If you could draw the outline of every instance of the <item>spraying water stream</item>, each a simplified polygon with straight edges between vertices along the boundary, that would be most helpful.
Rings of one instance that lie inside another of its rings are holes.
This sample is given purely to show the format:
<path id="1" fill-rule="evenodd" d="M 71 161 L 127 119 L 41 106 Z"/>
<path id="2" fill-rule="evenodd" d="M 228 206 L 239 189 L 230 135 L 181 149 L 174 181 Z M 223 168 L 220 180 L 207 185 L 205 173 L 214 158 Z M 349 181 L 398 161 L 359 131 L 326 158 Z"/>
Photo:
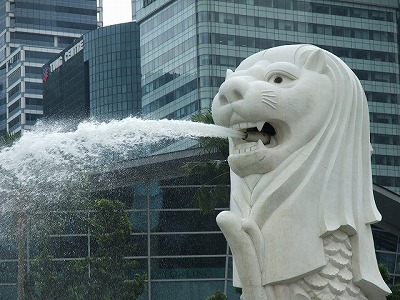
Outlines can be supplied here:
<path id="1" fill-rule="evenodd" d="M 0 154 L 0 211 L 5 212 L 15 210 L 15 200 L 18 199 L 18 209 L 27 209 L 39 203 L 50 203 L 59 197 L 65 190 L 78 185 L 82 180 L 82 175 L 91 167 L 111 163 L 107 158 L 112 153 L 124 158 L 133 151 L 140 151 L 141 148 L 159 143 L 166 140 L 178 140 L 184 138 L 215 137 L 243 137 L 243 133 L 235 130 L 214 125 L 176 120 L 145 120 L 133 117 L 129 117 L 122 120 L 99 123 L 100 122 L 83 122 L 73 131 L 65 130 L 65 126 L 59 124 L 50 126 L 42 125 L 24 134 L 12 147 L 1 149 Z"/>

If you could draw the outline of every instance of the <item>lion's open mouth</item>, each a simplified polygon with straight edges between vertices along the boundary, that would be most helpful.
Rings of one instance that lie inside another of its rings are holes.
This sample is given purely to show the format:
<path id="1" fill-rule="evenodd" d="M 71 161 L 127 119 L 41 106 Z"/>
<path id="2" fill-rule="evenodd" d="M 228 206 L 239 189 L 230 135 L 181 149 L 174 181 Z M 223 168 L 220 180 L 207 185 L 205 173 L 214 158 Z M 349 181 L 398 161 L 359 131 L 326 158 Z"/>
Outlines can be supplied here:
<path id="1" fill-rule="evenodd" d="M 234 153 L 238 154 L 241 153 L 257 150 L 271 144 L 272 138 L 276 133 L 275 129 L 270 123 L 266 122 L 259 122 L 255 123 L 241 123 L 233 125 L 232 128 L 240 131 L 246 134 L 245 138 L 240 141 L 239 139 L 235 139 L 234 142 L 235 146 Z"/>

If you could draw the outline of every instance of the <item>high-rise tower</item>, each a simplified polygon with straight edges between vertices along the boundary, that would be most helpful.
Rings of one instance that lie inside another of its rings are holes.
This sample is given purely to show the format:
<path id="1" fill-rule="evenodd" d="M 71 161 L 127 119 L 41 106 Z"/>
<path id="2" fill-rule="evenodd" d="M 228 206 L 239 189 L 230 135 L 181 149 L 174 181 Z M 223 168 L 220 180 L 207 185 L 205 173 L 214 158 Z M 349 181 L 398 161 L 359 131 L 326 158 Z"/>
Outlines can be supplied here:
<path id="1" fill-rule="evenodd" d="M 142 84 L 143 98 L 143 112 L 149 116 L 157 118 L 185 118 L 194 113 L 208 108 L 219 86 L 223 82 L 227 68 L 235 68 L 245 57 L 264 49 L 284 44 L 305 43 L 314 44 L 335 54 L 344 60 L 354 71 L 361 80 L 369 102 L 371 125 L 371 140 L 374 151 L 372 159 L 374 182 L 400 193 L 400 116 L 399 43 L 398 38 L 399 18 L 399 0 L 369 0 L 347 1 L 321 0 L 177 0 L 137 0 L 136 5 L 136 18 L 140 25 L 141 33 Z"/>
<path id="2" fill-rule="evenodd" d="M 42 114 L 42 78 L 47 75 L 42 73 L 42 66 L 48 60 L 86 32 L 94 29 L 101 25 L 97 15 L 101 11 L 101 7 L 98 8 L 96 0 L 51 0 L 0 0 L 0 135 L 9 132 L 16 132 L 28 129 Z"/>

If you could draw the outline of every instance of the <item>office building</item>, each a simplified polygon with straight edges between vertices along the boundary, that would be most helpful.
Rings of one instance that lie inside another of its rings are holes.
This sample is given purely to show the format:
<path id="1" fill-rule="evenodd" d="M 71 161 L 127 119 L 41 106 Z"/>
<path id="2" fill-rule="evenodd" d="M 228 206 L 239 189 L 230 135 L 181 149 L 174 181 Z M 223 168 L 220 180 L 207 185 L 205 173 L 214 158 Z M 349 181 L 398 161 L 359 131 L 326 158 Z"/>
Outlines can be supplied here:
<path id="1" fill-rule="evenodd" d="M 96 0 L 76 1 L 66 1 L 60 0 L 48 1 L 44 0 L 26 1 L 0 0 L 0 135 L 8 132 L 13 133 L 29 129 L 43 113 L 42 100 L 42 66 L 48 60 L 86 32 L 95 29 L 102 23 L 98 21 L 98 13 L 101 12 L 101 7 L 98 8 Z"/>
<path id="2" fill-rule="evenodd" d="M 139 26 L 134 22 L 128 22 L 104 27 L 88 32 L 50 60 L 43 68 L 43 101 L 45 118 L 73 118 L 78 121 L 90 117 L 98 120 L 111 119 L 119 119 L 132 115 L 139 115 L 141 108 L 140 63 L 139 38 Z"/>
<path id="3" fill-rule="evenodd" d="M 219 290 L 227 293 L 230 300 L 239 300 L 240 294 L 235 291 L 232 285 L 232 258 L 225 239 L 214 218 L 220 211 L 228 209 L 229 187 L 224 185 L 226 198 L 211 215 L 204 215 L 199 210 L 195 196 L 200 187 L 204 193 L 215 192 L 219 180 L 210 181 L 211 174 L 206 174 L 206 180 L 200 176 L 188 176 L 181 168 L 187 163 L 218 158 L 200 155 L 198 149 L 182 151 L 111 164 L 108 169 L 92 177 L 93 198 L 98 199 L 102 198 L 124 201 L 134 229 L 129 242 L 134 248 L 126 255 L 126 259 L 137 261 L 139 265 L 135 272 L 147 273 L 146 291 L 139 299 L 144 300 L 174 299 L 181 300 L 185 299 L 202 300 Z M 96 245 L 89 227 L 89 220 L 94 212 L 79 209 L 73 210 L 45 212 L 45 219 L 53 220 L 50 226 L 46 228 L 47 236 L 38 236 L 37 222 L 41 220 L 40 211 L 29 214 L 29 230 L 27 234 L 27 261 L 28 269 L 34 261 L 44 240 L 49 241 L 48 254 L 52 255 L 60 268 L 70 262 L 92 257 Z M 389 272 L 392 276 L 391 284 L 400 283 L 400 221 L 397 213 L 400 208 L 400 197 L 386 189 L 374 185 L 374 193 L 378 208 L 384 219 L 373 228 L 377 256 L 380 262 L 387 264 Z M 18 247 L 13 235 L 1 236 L 0 251 L 0 299 L 16 300 L 17 290 L 17 267 Z M 10 220 L 2 215 L 3 220 Z"/>
<path id="4" fill-rule="evenodd" d="M 84 57 L 83 50 L 85 46 L 83 38 L 79 38 L 64 50 L 58 54 L 48 63 L 43 66 L 43 116 L 60 119 L 64 118 L 81 120 L 87 118 L 89 114 L 88 77 L 88 66 L 84 64 Z"/>
<path id="5" fill-rule="evenodd" d="M 143 114 L 156 118 L 186 118 L 192 114 L 209 108 L 212 100 L 224 78 L 227 67 L 234 69 L 245 57 L 264 49 L 285 44 L 302 43 L 314 44 L 339 56 L 350 66 L 361 80 L 369 102 L 371 125 L 371 140 L 374 151 L 372 158 L 374 182 L 400 194 L 400 120 L 399 43 L 398 38 L 399 18 L 399 2 L 395 0 L 382 1 L 378 0 L 343 1 L 323 0 L 319 1 L 299 0 L 282 1 L 278 0 L 224 0 L 220 1 L 204 0 L 195 1 L 191 0 L 141 0 L 136 2 L 136 18 L 140 25 L 141 35 Z"/>
<path id="6" fill-rule="evenodd" d="M 225 292 L 230 300 L 239 300 L 240 295 L 232 286 L 232 257 L 225 239 L 215 221 L 215 217 L 220 211 L 228 209 L 228 192 L 224 204 L 219 204 L 212 215 L 202 215 L 194 202 L 196 193 L 202 187 L 205 194 L 215 192 L 214 188 L 221 183 L 213 178 L 212 174 L 207 174 L 205 179 L 201 176 L 193 177 L 187 176 L 182 170 L 182 166 L 186 163 L 216 158 L 199 156 L 198 150 L 185 150 L 115 164 L 93 181 L 98 194 L 111 199 L 124 199 L 132 212 L 133 227 L 140 231 L 135 233 L 135 242 L 140 250 L 134 255 L 140 262 L 149 279 L 146 293 L 141 299 L 145 300 L 158 299 L 187 299 L 202 300 L 219 290 Z M 400 210 L 400 196 L 375 184 L 373 190 L 377 206 L 382 215 L 382 221 L 372 226 L 378 262 L 386 264 L 391 278 L 390 285 L 400 284 L 400 220 L 397 215 Z"/>
<path id="7" fill-rule="evenodd" d="M 141 110 L 141 93 L 140 46 L 140 41 L 139 25 L 135 22 L 130 22 L 104 27 L 90 32 L 84 35 L 84 39 L 87 46 L 84 51 L 84 56 L 85 64 L 88 64 L 90 93 L 90 116 L 98 119 L 107 118 L 114 118 L 118 119 L 132 115 L 138 115 Z"/>
<path id="8" fill-rule="evenodd" d="M 78 121 L 90 117 L 102 120 L 114 118 L 121 118 L 140 113 L 141 104 L 140 97 L 140 72 L 139 27 L 134 21 L 100 28 L 89 32 L 76 39 L 62 51 L 52 55 L 52 59 L 40 68 L 40 81 L 43 81 L 43 102 L 45 117 L 59 119 L 66 118 Z M 51 224 L 51 235 L 42 234 L 38 238 L 38 232 L 32 220 L 45 219 L 37 216 L 37 210 L 29 216 L 31 226 L 28 234 L 24 236 L 28 242 L 27 250 L 22 258 L 27 272 L 37 256 L 43 253 L 40 243 L 49 238 L 49 253 L 60 266 L 70 262 L 93 256 L 92 250 L 96 245 L 91 235 L 87 220 L 93 212 L 76 207 L 77 211 L 51 211 L 56 205 L 41 213 L 54 216 L 57 224 Z M 138 245 L 138 252 L 128 253 L 129 258 L 139 261 L 141 267 L 145 266 L 143 272 L 147 272 L 147 260 L 143 252 L 143 244 L 146 240 L 147 221 L 142 219 L 146 212 L 143 205 L 148 192 L 147 181 L 138 183 L 137 187 L 128 187 L 121 191 L 100 191 L 92 197 L 104 197 L 126 201 L 134 226 L 135 234 L 132 235 L 132 245 Z M 2 228 L 8 227 L 10 235 L 4 234 L 4 229 L 0 233 L 0 299 L 17 299 L 18 245 L 15 239 L 16 224 L 6 222 L 15 217 L 8 211 L 2 218 Z M 154 207 L 158 209 L 162 205 L 158 202 L 159 196 L 155 195 Z M 134 205 L 131 198 L 132 195 L 138 196 Z M 226 246 L 221 239 L 222 244 L 216 242 L 219 248 Z M 212 237 L 223 235 L 212 232 Z M 148 176 L 142 173 L 137 179 Z M 155 190 L 160 194 L 159 188 L 155 186 Z M 67 223 L 65 228 L 58 225 Z M 207 229 L 210 224 L 206 223 L 204 225 Z M 217 230 L 214 223 L 213 231 Z M 225 259 L 220 257 L 220 262 Z"/>

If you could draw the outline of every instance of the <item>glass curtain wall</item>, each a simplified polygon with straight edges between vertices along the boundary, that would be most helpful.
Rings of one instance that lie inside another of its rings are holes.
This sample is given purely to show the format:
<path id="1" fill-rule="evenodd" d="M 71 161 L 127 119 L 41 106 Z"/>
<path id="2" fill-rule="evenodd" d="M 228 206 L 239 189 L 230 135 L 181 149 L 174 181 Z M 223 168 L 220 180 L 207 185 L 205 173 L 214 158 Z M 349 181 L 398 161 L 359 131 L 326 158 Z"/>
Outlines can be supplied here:
<path id="1" fill-rule="evenodd" d="M 140 299 L 204 299 L 219 290 L 224 291 L 231 283 L 227 284 L 228 273 L 226 268 L 227 256 L 227 244 L 223 235 L 216 224 L 215 217 L 218 212 L 226 208 L 217 208 L 214 214 L 205 215 L 200 212 L 194 197 L 199 184 L 191 184 L 183 179 L 153 181 L 97 193 L 93 197 L 124 201 L 133 226 L 130 242 L 134 250 L 125 254 L 127 260 L 135 260 L 140 264 L 135 272 L 146 273 L 148 278 L 146 290 Z M 43 244 L 60 267 L 74 260 L 81 260 L 91 256 L 96 244 L 90 233 L 89 222 L 95 211 L 56 211 L 48 213 L 45 217 L 51 220 L 51 227 L 46 228 L 46 239 L 39 229 L 43 215 L 33 214 L 29 216 L 30 230 L 27 234 L 27 254 L 28 272 L 33 261 L 44 251 Z M 17 256 L 18 251 L 15 236 L 13 234 L 0 237 L 0 299 L 16 299 L 17 289 Z M 201 186 L 207 190 L 214 187 Z M 11 226 L 12 219 L 8 218 Z"/>
<path id="2" fill-rule="evenodd" d="M 272 47 L 286 44 L 303 43 L 314 44 L 335 54 L 344 60 L 361 80 L 368 99 L 371 116 L 371 140 L 374 151 L 372 158 L 373 166 L 373 179 L 375 183 L 400 194 L 400 99 L 398 21 L 399 1 L 365 1 L 361 2 L 324 0 L 319 1 L 297 0 L 199 0 L 195 1 L 173 1 L 137 2 L 137 15 L 141 28 L 142 39 L 141 44 L 143 70 L 142 68 L 143 108 L 144 113 L 152 117 L 185 118 L 197 111 L 209 108 L 212 100 L 224 78 L 227 68 L 235 68 L 243 59 L 256 52 Z"/>
<path id="3" fill-rule="evenodd" d="M 225 239 L 214 219 L 221 210 L 228 210 L 229 186 L 217 185 L 213 182 L 206 186 L 199 178 L 177 177 L 161 180 L 151 180 L 134 184 L 126 184 L 120 179 L 112 183 L 122 186 L 117 188 L 98 191 L 92 195 L 92 200 L 102 198 L 121 201 L 125 204 L 133 229 L 129 242 L 132 247 L 125 255 L 125 260 L 134 260 L 138 262 L 138 267 L 132 271 L 132 277 L 135 272 L 147 274 L 146 292 L 139 298 L 143 300 L 174 299 L 187 299 L 202 300 L 219 290 L 227 293 L 230 300 L 239 300 L 239 295 L 232 286 L 232 258 Z M 60 269 L 73 261 L 79 261 L 93 256 L 96 250 L 96 242 L 90 230 L 90 219 L 94 216 L 95 210 L 74 210 L 50 211 L 43 215 L 39 212 L 28 214 L 29 229 L 26 235 L 26 261 L 28 274 L 38 255 L 48 253 Z M 16 299 L 17 289 L 18 248 L 15 221 L 12 215 L 2 215 L 2 229 L 0 237 L 0 299 Z M 398 236 L 374 226 L 373 231 L 378 261 L 387 264 L 393 285 L 400 282 L 400 240 Z M 211 214 L 204 214 L 199 210 L 196 195 L 200 188 L 207 195 L 214 193 L 216 187 L 223 188 L 225 197 L 223 203 L 218 205 Z M 92 274 L 89 267 L 86 275 Z M 45 218 L 48 222 L 43 225 Z"/>
<path id="4" fill-rule="evenodd" d="M 89 76 L 90 96 L 90 116 L 99 119 L 109 119 L 113 118 L 120 119 L 132 115 L 138 115 L 141 110 L 140 59 L 139 25 L 134 22 L 129 22 L 105 27 L 92 31 L 84 35 L 85 44 L 84 55 L 85 64 L 87 64 Z"/>

